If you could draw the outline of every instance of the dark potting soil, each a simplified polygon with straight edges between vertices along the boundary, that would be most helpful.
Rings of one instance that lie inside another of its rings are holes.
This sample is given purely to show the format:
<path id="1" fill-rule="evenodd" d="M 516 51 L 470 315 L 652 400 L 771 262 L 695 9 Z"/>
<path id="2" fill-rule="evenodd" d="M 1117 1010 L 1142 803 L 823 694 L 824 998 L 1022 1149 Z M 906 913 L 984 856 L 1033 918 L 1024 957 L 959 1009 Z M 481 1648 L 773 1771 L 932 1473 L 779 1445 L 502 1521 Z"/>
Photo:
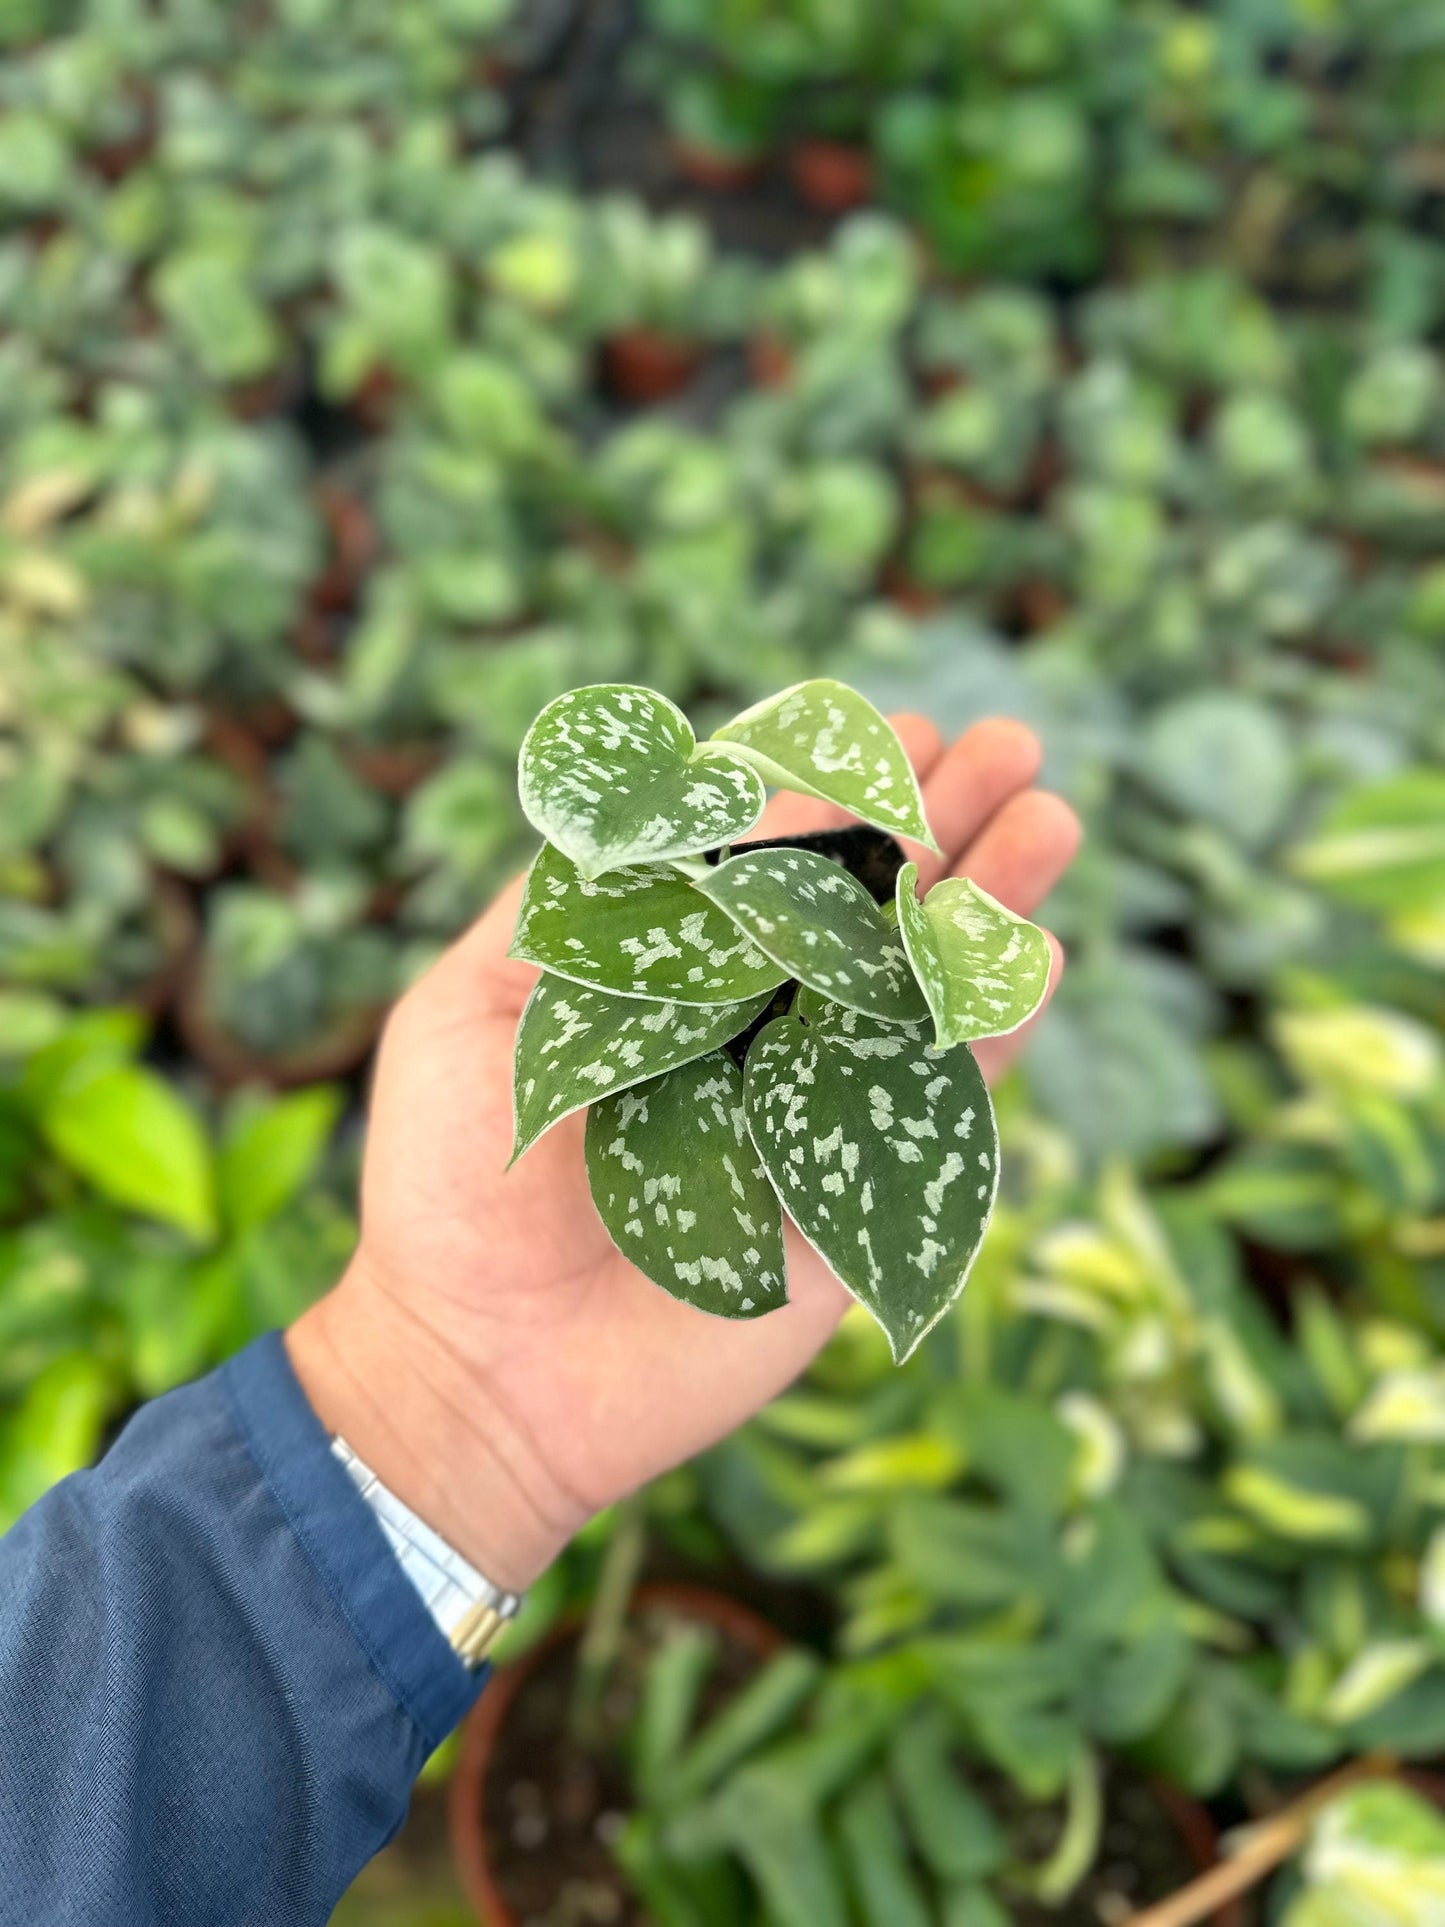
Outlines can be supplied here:
<path id="1" fill-rule="evenodd" d="M 609 1848 L 631 1807 L 629 1780 L 622 1761 L 621 1746 L 634 1717 L 647 1664 L 676 1615 L 668 1608 L 650 1607 L 632 1615 L 601 1709 L 604 1738 L 596 1748 L 582 1747 L 569 1731 L 578 1645 L 570 1640 L 545 1656 L 518 1695 L 501 1732 L 485 1786 L 486 1840 L 494 1877 L 521 1927 L 653 1927 L 652 1918 L 632 1894 Z M 717 1710 L 758 1668 L 756 1655 L 719 1632 L 715 1667 L 703 1695 L 702 1718 Z"/>
<path id="2" fill-rule="evenodd" d="M 894 900 L 897 877 L 906 859 L 900 845 L 890 834 L 867 826 L 860 825 L 775 839 L 754 839 L 731 845 L 732 856 L 762 849 L 793 848 L 815 852 L 845 867 L 881 905 Z M 717 862 L 719 852 L 708 852 L 708 862 Z"/>
<path id="3" fill-rule="evenodd" d="M 1177 1825 L 1148 1782 L 1132 1775 L 1114 1772 L 1107 1783 L 1101 1842 L 1095 1865 L 1061 1907 L 1049 1908 L 1030 1900 L 1009 1896 L 1014 1927 L 1118 1927 L 1137 1910 L 1166 1898 L 1193 1879 L 1200 1869 Z M 1015 1852 L 1024 1862 L 1044 1861 L 1057 1843 L 1062 1819 L 1060 1809 L 1026 1803 L 1010 1785 L 1001 1779 L 990 1783 L 986 1796 L 1007 1826 Z"/>

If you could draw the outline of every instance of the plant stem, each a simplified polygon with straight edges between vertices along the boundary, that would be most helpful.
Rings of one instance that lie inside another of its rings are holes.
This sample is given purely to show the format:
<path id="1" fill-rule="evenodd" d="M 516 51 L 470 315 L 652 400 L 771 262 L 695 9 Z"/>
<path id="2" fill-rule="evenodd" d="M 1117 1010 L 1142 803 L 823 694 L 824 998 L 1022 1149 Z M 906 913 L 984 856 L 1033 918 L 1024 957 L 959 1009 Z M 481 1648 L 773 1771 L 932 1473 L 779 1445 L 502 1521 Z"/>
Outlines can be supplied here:
<path id="1" fill-rule="evenodd" d="M 602 1739 L 602 1702 L 608 1682 L 619 1653 L 626 1619 L 645 1549 L 645 1496 L 640 1490 L 617 1504 L 614 1528 L 605 1552 L 595 1592 L 579 1645 L 571 1718 L 572 1737 L 584 1748 L 595 1748 Z"/>
<path id="2" fill-rule="evenodd" d="M 1374 1756 L 1353 1763 L 1312 1787 L 1284 1809 L 1239 1833 L 1239 1848 L 1164 1901 L 1129 1916 L 1123 1927 L 1192 1927 L 1249 1889 L 1299 1848 L 1316 1813 L 1347 1787 L 1363 1780 L 1392 1776 L 1396 1764 L 1386 1757 Z"/>
<path id="3" fill-rule="evenodd" d="M 1059 1841 L 1048 1861 L 1038 1868 L 1031 1883 L 1034 1893 L 1046 1906 L 1058 1908 L 1080 1882 L 1097 1856 L 1103 1820 L 1103 1799 L 1098 1767 L 1090 1747 L 1081 1744 L 1070 1771 L 1065 1822 Z"/>

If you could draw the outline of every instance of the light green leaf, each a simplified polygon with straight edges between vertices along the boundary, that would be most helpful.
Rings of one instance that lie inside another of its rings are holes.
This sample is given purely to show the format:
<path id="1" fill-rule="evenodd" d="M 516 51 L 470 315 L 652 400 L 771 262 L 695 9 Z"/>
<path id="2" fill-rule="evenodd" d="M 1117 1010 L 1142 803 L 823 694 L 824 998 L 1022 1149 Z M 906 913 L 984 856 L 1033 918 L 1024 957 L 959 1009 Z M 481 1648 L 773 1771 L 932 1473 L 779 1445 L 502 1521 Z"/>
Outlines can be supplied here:
<path id="1" fill-rule="evenodd" d="M 217 1160 L 217 1184 L 222 1218 L 230 1232 L 243 1233 L 271 1220 L 295 1197 L 316 1168 L 340 1113 L 342 1098 L 335 1086 L 317 1086 L 280 1098 L 251 1101 L 238 1111 L 224 1138 Z"/>
<path id="2" fill-rule="evenodd" d="M 792 1011 L 767 1026 L 752 1044 L 746 1066 L 747 1120 L 765 1166 L 795 1222 L 850 1291 L 879 1320 L 897 1361 L 905 1359 L 960 1294 L 986 1228 L 998 1182 L 998 1143 L 992 1108 L 981 1074 L 966 1046 L 941 1054 L 926 1043 L 922 1026 L 886 1026 L 801 991 Z"/>
<path id="3" fill-rule="evenodd" d="M 1432 1643 L 1424 1639 L 1381 1639 L 1356 1654 L 1328 1692 L 1320 1709 L 1321 1718 L 1334 1725 L 1345 1725 L 1366 1718 L 1408 1688 L 1435 1663 L 1436 1654 Z"/>
<path id="4" fill-rule="evenodd" d="M 951 877 L 938 882 L 921 903 L 916 895 L 918 867 L 910 862 L 900 872 L 897 885 L 898 925 L 903 944 L 934 1020 L 936 1045 L 941 1048 L 1014 1031 L 1038 1009 L 1047 988 L 1051 958 L 1044 932 L 1012 912 L 967 879 Z"/>
<path id="5" fill-rule="evenodd" d="M 1297 874 L 1320 884 L 1345 901 L 1370 909 L 1401 911 L 1428 908 L 1445 901 L 1445 772 L 1420 767 L 1347 794 L 1327 816 L 1313 837 L 1293 851 L 1292 866 Z"/>
<path id="6" fill-rule="evenodd" d="M 579 983 L 622 996 L 699 1005 L 743 1002 L 776 988 L 787 976 L 681 875 L 666 869 L 626 868 L 594 881 L 585 880 L 564 854 L 548 844 L 538 855 L 529 873 L 509 954 Z"/>
<path id="7" fill-rule="evenodd" d="M 593 1198 L 610 1236 L 623 1254 L 654 1283 L 700 1310 L 734 1319 L 758 1317 L 785 1304 L 787 1298 L 781 1212 L 748 1134 L 744 1118 L 742 1074 L 727 1053 L 716 1052 L 594 1106 L 587 1119 L 586 1157 Z"/>
<path id="8" fill-rule="evenodd" d="M 867 892 L 844 868 L 814 851 L 772 848 L 744 852 L 723 862 L 696 881 L 696 891 L 710 899 L 780 968 L 831 1001 L 891 1023 L 923 1019 L 927 1008 L 896 931 Z"/>
<path id="9" fill-rule="evenodd" d="M 1389 1372 L 1374 1385 L 1366 1402 L 1355 1412 L 1348 1429 L 1352 1438 L 1373 1443 L 1391 1440 L 1405 1440 L 1423 1443 L 1445 1443 L 1445 1364 Z"/>
<path id="10" fill-rule="evenodd" d="M 1431 1927 L 1445 1916 L 1445 1821 L 1426 1799 L 1394 1781 L 1367 1781 L 1343 1791 L 1315 1817 L 1302 1861 L 1306 1887 L 1285 1915 L 1282 1927 L 1331 1922 L 1341 1927 Z"/>
<path id="11" fill-rule="evenodd" d="M 1368 1513 L 1358 1501 L 1349 1497 L 1308 1489 L 1290 1482 L 1262 1466 L 1238 1464 L 1224 1475 L 1223 1488 L 1229 1498 L 1269 1532 L 1287 1539 L 1331 1543 L 1357 1543 L 1369 1540 L 1371 1521 Z"/>
<path id="12" fill-rule="evenodd" d="M 206 1240 L 215 1233 L 216 1217 L 212 1160 L 203 1127 L 193 1111 L 164 1080 L 140 1066 L 120 1063 L 64 1083 L 52 1095 L 40 1119 L 45 1137 L 58 1156 L 108 1200 Z"/>
<path id="13" fill-rule="evenodd" d="M 774 994 L 769 990 L 745 1002 L 704 1006 L 646 1002 L 543 976 L 530 996 L 518 1031 L 514 1068 L 515 1158 L 523 1154 L 552 1125 L 581 1108 L 708 1054 L 742 1032 Z"/>
<path id="14" fill-rule="evenodd" d="M 519 756 L 518 792 L 526 818 L 590 880 L 630 864 L 660 862 L 701 852 L 736 840 L 755 825 L 766 802 L 763 781 L 744 759 L 727 751 L 698 745 L 685 715 L 666 698 L 638 686 L 603 684 L 570 691 L 547 705 L 528 731 Z"/>
<path id="15" fill-rule="evenodd" d="M 938 848 L 926 819 L 917 779 L 901 742 L 886 719 L 860 693 L 833 679 L 817 679 L 797 684 L 750 708 L 713 733 L 713 742 L 729 744 L 746 756 L 768 783 L 837 804 L 870 825 Z"/>
<path id="16" fill-rule="evenodd" d="M 64 1032 L 67 1014 L 64 1004 L 41 991 L 0 990 L 0 1057 L 25 1057 L 54 1043 Z"/>

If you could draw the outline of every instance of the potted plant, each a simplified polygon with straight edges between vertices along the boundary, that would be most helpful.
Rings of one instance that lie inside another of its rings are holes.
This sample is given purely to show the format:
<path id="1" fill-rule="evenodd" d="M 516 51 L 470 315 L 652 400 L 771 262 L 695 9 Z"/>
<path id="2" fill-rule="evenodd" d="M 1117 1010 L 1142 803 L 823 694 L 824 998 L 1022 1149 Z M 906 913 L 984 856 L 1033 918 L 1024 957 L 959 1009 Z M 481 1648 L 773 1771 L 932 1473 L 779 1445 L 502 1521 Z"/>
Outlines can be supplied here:
<path id="1" fill-rule="evenodd" d="M 894 833 L 933 847 L 915 780 L 896 736 L 872 707 L 841 683 L 805 683 L 743 713 L 701 745 L 671 703 L 633 685 L 597 685 L 557 699 L 533 724 L 518 759 L 521 806 L 547 842 L 527 877 L 511 953 L 544 971 L 519 1027 L 516 1052 L 516 1157 L 562 1118 L 588 1107 L 587 1158 L 593 1198 L 612 1241 L 654 1283 L 698 1307 L 726 1317 L 760 1317 L 786 1301 L 783 1210 L 883 1327 L 898 1359 L 907 1358 L 959 1294 L 983 1236 L 999 1177 L 993 1110 L 967 1043 L 1021 1025 L 1045 994 L 1049 956 L 1043 935 L 962 879 L 945 880 L 921 900 Z M 746 842 L 763 811 L 766 781 L 826 799 L 872 826 L 782 845 Z"/>
<path id="2" fill-rule="evenodd" d="M 647 1583 L 633 1592 L 616 1552 L 632 1565 L 631 1526 L 624 1517 L 605 1554 L 597 1598 L 587 1616 L 566 1615 L 534 1647 L 502 1669 L 466 1726 L 449 1797 L 453 1851 L 465 1890 L 480 1919 L 508 1927 L 584 1900 L 619 1922 L 636 1918 L 637 1895 L 648 1893 L 647 1876 L 625 1844 L 637 1829 L 623 1819 L 634 1800 L 633 1773 L 651 1787 L 669 1772 L 700 1708 L 710 1717 L 711 1749 L 720 1762 L 775 1732 L 790 1717 L 818 1673 L 818 1660 L 788 1645 L 767 1620 L 721 1593 L 696 1585 Z"/>
<path id="3" fill-rule="evenodd" d="M 754 376 L 765 385 L 779 385 L 791 376 L 800 356 L 841 336 L 858 348 L 867 343 L 894 348 L 905 328 L 919 293 L 921 266 L 917 244 L 895 220 L 880 214 L 858 214 L 840 223 L 824 249 L 802 253 L 770 275 L 760 294 L 759 315 L 749 342 Z"/>
<path id="4" fill-rule="evenodd" d="M 224 1086 L 251 1081 L 298 1084 L 355 1070 L 371 1049 L 397 982 L 396 942 L 383 930 L 363 921 L 368 892 L 364 879 L 335 874 L 303 878 L 286 894 L 250 884 L 224 884 L 210 899 L 203 952 L 179 1005 L 178 1017 L 189 1047 Z"/>
<path id="5" fill-rule="evenodd" d="M 796 144 L 789 155 L 790 174 L 799 193 L 810 206 L 826 214 L 847 214 L 864 206 L 873 198 L 875 178 L 872 156 L 866 144 L 817 132 Z"/>
<path id="6" fill-rule="evenodd" d="M 664 399 L 687 385 L 698 370 L 711 340 L 740 328 L 750 278 L 739 263 L 717 263 L 706 227 L 687 215 L 652 217 L 637 202 L 615 195 L 599 201 L 590 221 L 585 285 L 590 329 L 601 339 L 603 368 L 607 381 L 623 399 L 646 403 Z"/>

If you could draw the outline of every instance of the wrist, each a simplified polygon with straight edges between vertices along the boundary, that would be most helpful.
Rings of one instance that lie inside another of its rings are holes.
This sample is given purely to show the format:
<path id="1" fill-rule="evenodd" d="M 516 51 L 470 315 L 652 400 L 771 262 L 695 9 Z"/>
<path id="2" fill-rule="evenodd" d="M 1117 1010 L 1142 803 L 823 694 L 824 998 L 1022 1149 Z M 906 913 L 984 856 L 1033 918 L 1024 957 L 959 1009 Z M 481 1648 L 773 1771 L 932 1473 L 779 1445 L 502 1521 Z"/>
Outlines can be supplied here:
<path id="1" fill-rule="evenodd" d="M 388 1294 L 374 1286 L 359 1254 L 339 1284 L 288 1330 L 285 1340 L 290 1363 L 326 1431 L 340 1436 L 398 1498 L 494 1584 L 518 1592 L 532 1583 L 585 1521 L 585 1507 L 554 1489 L 525 1443 L 509 1427 L 497 1401 L 425 1322 L 405 1314 Z"/>

